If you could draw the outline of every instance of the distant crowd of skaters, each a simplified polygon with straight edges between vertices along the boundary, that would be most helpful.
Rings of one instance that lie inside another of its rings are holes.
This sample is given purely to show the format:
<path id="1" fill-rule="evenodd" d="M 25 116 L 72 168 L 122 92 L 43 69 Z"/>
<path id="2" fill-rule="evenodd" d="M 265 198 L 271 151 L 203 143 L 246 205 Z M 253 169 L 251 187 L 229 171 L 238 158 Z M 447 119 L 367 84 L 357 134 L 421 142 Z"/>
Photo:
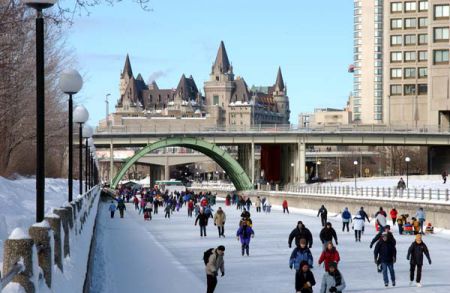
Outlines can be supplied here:
<path id="1" fill-rule="evenodd" d="M 125 201 L 134 203 L 135 210 L 144 215 L 144 220 L 151 220 L 152 214 L 158 214 L 158 206 L 164 209 L 166 218 L 170 218 L 170 214 L 178 210 L 186 204 L 189 218 L 195 216 L 194 225 L 200 225 L 200 237 L 206 237 L 206 227 L 210 218 L 217 227 L 219 237 L 225 237 L 224 230 L 226 215 L 220 206 L 215 213 L 212 207 L 216 202 L 216 195 L 209 193 L 196 193 L 192 192 L 168 194 L 162 194 L 158 189 L 136 191 L 132 192 L 125 189 L 120 191 L 116 199 L 117 207 L 112 200 L 110 208 L 112 219 L 117 208 L 121 212 L 121 218 L 125 209 Z M 431 265 L 431 258 L 427 247 L 421 236 L 426 232 L 433 232 L 432 225 L 427 225 L 424 229 L 425 213 L 422 208 L 418 209 L 410 224 L 407 220 L 409 215 L 405 214 L 399 215 L 394 207 L 389 213 L 393 224 L 398 224 L 399 234 L 415 234 L 415 240 L 411 244 L 407 252 L 407 258 L 410 262 L 410 285 L 421 287 L 422 268 L 425 256 Z M 290 249 L 295 242 L 295 246 L 289 258 L 289 267 L 295 270 L 295 289 L 297 293 L 312 293 L 316 283 L 312 269 L 314 265 L 312 254 L 310 250 L 313 244 L 313 236 L 309 229 L 305 227 L 302 221 L 298 221 L 297 225 L 288 236 L 288 245 Z M 323 249 L 318 260 L 318 265 L 324 264 L 325 273 L 322 278 L 320 293 L 343 292 L 346 286 L 342 273 L 338 269 L 338 264 L 341 259 L 337 249 L 338 241 L 337 233 L 328 220 L 328 212 L 323 204 L 317 214 L 321 221 L 322 227 L 319 236 Z M 370 243 L 370 248 L 374 247 L 374 259 L 378 272 L 383 273 L 384 286 L 389 287 L 389 275 L 392 286 L 396 286 L 394 265 L 397 259 L 396 241 L 389 225 L 387 213 L 381 206 L 373 218 L 378 232 Z M 236 235 L 241 244 L 241 254 L 249 256 L 250 250 L 250 241 L 255 235 L 253 224 L 249 210 L 254 205 L 257 213 L 263 212 L 270 213 L 272 206 L 269 199 L 257 197 L 253 203 L 250 198 L 245 198 L 235 193 L 226 195 L 225 206 L 236 205 L 236 208 L 242 211 Z M 207 276 L 207 293 L 213 293 L 217 284 L 217 277 L 219 270 L 224 277 L 224 255 L 225 247 L 221 245 L 214 249 L 208 249 L 204 254 L 205 271 Z M 370 224 L 369 217 L 362 206 L 353 218 L 347 207 L 341 212 L 342 226 L 342 231 L 350 231 L 349 224 L 352 223 L 356 242 L 360 242 L 363 233 L 366 219 Z M 288 203 L 284 199 L 282 206 L 284 213 L 289 213 Z M 413 227 L 411 231 L 405 229 L 409 224 Z"/>

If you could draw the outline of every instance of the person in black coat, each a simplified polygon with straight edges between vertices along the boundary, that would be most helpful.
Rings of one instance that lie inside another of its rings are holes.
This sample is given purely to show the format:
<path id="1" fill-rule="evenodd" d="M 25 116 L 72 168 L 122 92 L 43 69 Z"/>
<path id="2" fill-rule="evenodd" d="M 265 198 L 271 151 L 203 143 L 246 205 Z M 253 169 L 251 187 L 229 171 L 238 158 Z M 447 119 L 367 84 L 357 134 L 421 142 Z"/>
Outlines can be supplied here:
<path id="1" fill-rule="evenodd" d="M 199 223 L 200 229 L 200 233 L 201 237 L 205 236 L 206 238 L 206 227 L 208 223 L 208 221 L 209 215 L 205 214 L 202 208 L 195 221 L 195 225 L 197 225 L 197 223 Z"/>
<path id="2" fill-rule="evenodd" d="M 325 226 L 327 222 L 327 210 L 324 206 L 323 204 L 320 209 L 319 208 L 317 216 L 318 218 L 320 214 L 321 219 L 322 227 L 326 227 Z"/>
<path id="3" fill-rule="evenodd" d="M 396 241 L 392 232 L 390 232 L 390 225 L 387 225 L 383 228 L 385 229 L 380 229 L 380 230 L 375 236 L 372 240 L 369 247 L 372 248 L 374 244 L 380 240 L 381 240 L 382 236 L 383 233 L 386 232 L 388 236 L 388 240 L 391 242 L 395 245 L 396 245 Z"/>
<path id="4" fill-rule="evenodd" d="M 297 271 L 295 278 L 295 284 L 296 292 L 307 293 L 312 293 L 313 291 L 312 287 L 316 284 L 316 282 L 313 274 L 310 269 L 308 264 L 305 260 L 300 263 L 300 270 Z"/>
<path id="5" fill-rule="evenodd" d="M 413 285 L 415 268 L 417 267 L 416 283 L 418 287 L 421 287 L 421 282 L 420 284 L 421 279 L 423 260 L 423 254 L 427 257 L 429 263 L 431 266 L 431 260 L 428 249 L 424 242 L 422 240 L 421 234 L 417 234 L 415 240 L 408 249 L 407 258 L 410 262 L 410 280 Z"/>
<path id="6" fill-rule="evenodd" d="M 329 222 L 327 222 L 325 227 L 321 230 L 320 235 L 320 239 L 322 242 L 324 246 L 324 251 L 326 247 L 325 247 L 328 242 L 332 241 L 333 237 L 337 246 L 338 245 L 338 241 L 336 232 L 335 231 L 333 227 L 332 229 L 332 224 Z"/>
<path id="7" fill-rule="evenodd" d="M 388 233 L 384 232 L 382 235 L 382 240 L 378 241 L 375 247 L 374 252 L 374 259 L 377 266 L 381 263 L 381 268 L 383 273 L 383 277 L 386 288 L 389 284 L 389 280 L 387 271 L 389 270 L 392 282 L 392 286 L 395 286 L 395 273 L 393 265 L 396 261 L 396 248 L 394 243 L 388 239 Z"/>
<path id="8" fill-rule="evenodd" d="M 312 234 L 309 229 L 306 228 L 302 222 L 303 221 L 298 221 L 297 227 L 292 230 L 289 236 L 288 241 L 289 248 L 291 248 L 293 239 L 295 238 L 295 243 L 298 248 L 300 239 L 304 238 L 305 239 L 307 243 L 305 244 L 310 248 L 311 248 L 313 243 L 313 239 Z"/>

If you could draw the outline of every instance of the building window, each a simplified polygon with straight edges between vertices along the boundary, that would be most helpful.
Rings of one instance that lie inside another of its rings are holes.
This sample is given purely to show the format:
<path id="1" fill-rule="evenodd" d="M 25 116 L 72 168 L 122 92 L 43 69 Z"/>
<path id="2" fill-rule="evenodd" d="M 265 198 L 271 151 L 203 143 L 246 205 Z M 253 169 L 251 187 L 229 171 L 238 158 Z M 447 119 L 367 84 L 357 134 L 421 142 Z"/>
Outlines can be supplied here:
<path id="1" fill-rule="evenodd" d="M 449 50 L 434 50 L 433 53 L 433 60 L 434 64 L 448 64 L 449 60 Z"/>
<path id="2" fill-rule="evenodd" d="M 412 1 L 407 1 L 409 2 L 405 2 L 405 12 L 415 12 L 417 10 L 417 6 L 415 0 L 414 2 Z"/>
<path id="3" fill-rule="evenodd" d="M 405 38 L 404 42 L 406 42 L 403 44 L 408 45 L 415 45 L 416 43 L 416 35 L 414 34 L 406 34 L 408 35 L 404 35 L 404 40 Z"/>
<path id="4" fill-rule="evenodd" d="M 414 68 L 405 68 L 404 71 L 404 75 L 405 79 L 410 78 L 415 78 L 416 74 L 416 69 Z"/>
<path id="5" fill-rule="evenodd" d="M 213 98 L 213 105 L 219 105 L 219 96 L 218 95 L 214 95 Z"/>
<path id="6" fill-rule="evenodd" d="M 398 46 L 402 45 L 402 36 L 400 35 L 394 35 L 392 36 L 391 37 L 391 46 Z"/>
<path id="7" fill-rule="evenodd" d="M 446 5 L 434 5 L 434 17 L 435 19 L 442 18 L 447 18 L 449 17 L 450 9 L 449 11 L 449 6 L 448 4 Z"/>
<path id="8" fill-rule="evenodd" d="M 422 68 L 418 68 L 419 78 L 426 78 L 428 76 L 427 71 L 427 67 L 420 67 Z"/>
<path id="9" fill-rule="evenodd" d="M 416 18 L 406 18 L 404 19 L 405 25 L 404 24 L 406 30 L 407 29 L 416 28 L 417 24 L 416 23 Z"/>
<path id="10" fill-rule="evenodd" d="M 428 1 L 419 1 L 419 11 L 427 11 L 428 9 Z"/>
<path id="11" fill-rule="evenodd" d="M 426 28 L 428 25 L 428 18 L 426 17 L 420 17 L 419 20 L 419 28 Z"/>
<path id="12" fill-rule="evenodd" d="M 428 51 L 418 51 L 419 55 L 419 61 L 427 61 L 428 59 Z"/>
<path id="13" fill-rule="evenodd" d="M 391 62 L 401 62 L 402 60 L 402 52 L 391 52 Z"/>
<path id="14" fill-rule="evenodd" d="M 392 30 L 397 29 L 401 29 L 402 27 L 402 19 L 391 19 L 391 28 Z"/>
<path id="15" fill-rule="evenodd" d="M 408 84 L 404 85 L 404 95 L 414 95 L 415 93 L 415 84 Z"/>
<path id="16" fill-rule="evenodd" d="M 447 27 L 437 27 L 435 28 L 434 29 L 434 42 L 445 42 L 449 40 L 449 28 Z"/>
<path id="17" fill-rule="evenodd" d="M 402 12 L 402 2 L 392 2 L 391 5 L 391 12 L 394 13 L 398 13 Z"/>
<path id="18" fill-rule="evenodd" d="M 404 61 L 407 62 L 412 62 L 416 60 L 416 52 L 414 51 L 405 51 L 404 54 Z"/>
<path id="19" fill-rule="evenodd" d="M 400 85 L 391 85 L 390 88 L 390 93 L 391 97 L 393 95 L 401 95 L 402 93 L 402 86 Z"/>
<path id="20" fill-rule="evenodd" d="M 424 45 L 428 43 L 428 35 L 426 34 L 419 34 L 418 37 L 418 44 L 420 45 Z"/>
<path id="21" fill-rule="evenodd" d="M 402 77 L 402 72 L 401 68 L 392 68 L 391 71 L 391 79 L 398 79 Z"/>
<path id="22" fill-rule="evenodd" d="M 418 84 L 418 94 L 421 95 L 426 95 L 427 93 L 427 84 Z"/>

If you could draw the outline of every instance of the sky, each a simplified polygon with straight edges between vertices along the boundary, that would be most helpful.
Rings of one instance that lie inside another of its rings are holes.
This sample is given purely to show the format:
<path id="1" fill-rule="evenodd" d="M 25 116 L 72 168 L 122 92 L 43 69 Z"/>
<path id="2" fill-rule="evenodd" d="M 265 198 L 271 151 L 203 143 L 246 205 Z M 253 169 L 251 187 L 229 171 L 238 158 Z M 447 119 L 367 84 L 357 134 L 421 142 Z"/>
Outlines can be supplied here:
<path id="1" fill-rule="evenodd" d="M 119 97 L 119 77 L 124 65 L 126 54 L 129 54 L 134 75 L 141 73 L 145 81 L 155 80 L 160 88 L 175 88 L 182 74 L 192 75 L 198 87 L 203 91 L 203 82 L 207 80 L 221 40 L 224 41 L 228 56 L 233 65 L 235 76 L 242 76 L 249 85 L 271 85 L 275 83 L 278 66 L 281 67 L 290 100 L 291 114 L 290 120 L 292 124 L 298 124 L 298 113 L 311 112 L 314 108 L 329 107 L 344 108 L 352 88 L 352 76 L 346 71 L 353 58 L 353 0 L 327 0 L 323 1 L 285 0 L 280 1 L 258 0 L 230 0 L 226 1 L 208 0 L 183 1 L 179 0 L 152 0 L 149 5 L 153 11 L 145 11 L 132 1 L 127 0 L 112 6 L 104 4 L 91 8 L 89 14 L 76 15 L 68 32 L 68 42 L 78 62 L 77 66 L 84 79 L 83 89 L 74 97 L 75 101 L 84 104 L 90 113 L 89 123 L 94 126 L 106 116 L 105 96 L 111 93 L 109 111 L 113 111 Z"/>

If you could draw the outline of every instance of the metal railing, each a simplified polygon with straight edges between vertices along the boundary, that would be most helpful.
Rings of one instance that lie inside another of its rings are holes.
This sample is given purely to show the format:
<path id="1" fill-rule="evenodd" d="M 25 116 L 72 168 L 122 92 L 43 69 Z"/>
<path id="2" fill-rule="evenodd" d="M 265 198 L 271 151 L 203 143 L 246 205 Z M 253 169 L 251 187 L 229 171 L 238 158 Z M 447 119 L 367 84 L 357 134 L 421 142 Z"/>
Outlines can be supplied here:
<path id="1" fill-rule="evenodd" d="M 15 263 L 11 268 L 9 272 L 2 278 L 0 278 L 0 291 L 4 289 L 14 278 L 16 276 L 25 270 L 25 266 L 21 263 Z"/>
<path id="2" fill-rule="evenodd" d="M 443 134 L 450 134 L 450 128 L 436 125 L 423 125 L 419 126 L 407 125 L 393 125 L 389 126 L 373 124 L 374 125 L 335 125 L 331 126 L 301 127 L 297 125 L 282 125 L 276 124 L 270 125 L 266 124 L 260 125 L 232 125 L 223 127 L 203 125 L 199 122 L 196 127 L 188 126 L 182 122 L 177 125 L 172 125 L 164 123 L 155 124 L 153 125 L 118 125 L 107 127 L 96 127 L 96 134 L 108 134 L 115 133 L 119 134 L 124 133 L 134 134 L 145 133 L 149 134 L 154 133 L 216 133 L 220 132 L 231 133 L 252 133 L 256 132 L 261 133 L 361 133 L 407 133 L 412 134 L 416 133 Z"/>

